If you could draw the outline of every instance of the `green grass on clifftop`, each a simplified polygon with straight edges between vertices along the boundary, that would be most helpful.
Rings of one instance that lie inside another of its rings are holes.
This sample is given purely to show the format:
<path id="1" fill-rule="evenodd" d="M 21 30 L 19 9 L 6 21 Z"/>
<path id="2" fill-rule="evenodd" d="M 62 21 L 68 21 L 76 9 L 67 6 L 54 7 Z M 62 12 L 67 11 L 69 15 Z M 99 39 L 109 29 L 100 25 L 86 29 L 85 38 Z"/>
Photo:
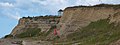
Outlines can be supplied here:
<path id="1" fill-rule="evenodd" d="M 117 41 L 120 37 L 120 25 L 114 26 L 113 22 L 112 24 L 109 24 L 109 20 L 105 19 L 103 19 L 95 22 L 91 22 L 88 26 L 83 28 L 84 29 L 78 29 L 81 31 L 73 33 L 68 35 L 67 38 L 70 43 L 71 40 L 71 43 L 80 43 L 80 45 L 107 45 L 111 43 L 112 42 Z"/>

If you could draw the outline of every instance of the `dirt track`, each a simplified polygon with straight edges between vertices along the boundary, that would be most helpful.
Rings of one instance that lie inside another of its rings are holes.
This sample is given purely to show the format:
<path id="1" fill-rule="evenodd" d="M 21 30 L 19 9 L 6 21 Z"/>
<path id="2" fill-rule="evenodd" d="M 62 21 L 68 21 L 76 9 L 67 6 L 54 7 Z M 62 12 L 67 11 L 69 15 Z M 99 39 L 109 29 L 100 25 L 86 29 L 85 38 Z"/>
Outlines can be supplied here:
<path id="1" fill-rule="evenodd" d="M 22 45 L 20 44 L 25 45 L 54 45 L 50 42 L 46 41 L 40 41 L 42 40 L 37 41 L 27 40 L 15 39 L 0 39 L 0 45 Z"/>

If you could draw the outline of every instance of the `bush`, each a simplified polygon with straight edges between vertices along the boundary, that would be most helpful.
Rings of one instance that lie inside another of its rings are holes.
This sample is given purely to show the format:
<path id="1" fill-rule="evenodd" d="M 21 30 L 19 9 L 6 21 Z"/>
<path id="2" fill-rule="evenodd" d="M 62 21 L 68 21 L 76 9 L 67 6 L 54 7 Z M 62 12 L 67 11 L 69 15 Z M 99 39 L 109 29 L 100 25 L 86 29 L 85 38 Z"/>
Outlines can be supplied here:
<path id="1" fill-rule="evenodd" d="M 7 35 L 3 38 L 9 38 L 13 37 L 13 35 Z"/>
<path id="2" fill-rule="evenodd" d="M 19 38 L 32 37 L 39 36 L 39 35 L 41 31 L 41 29 L 39 28 L 29 28 L 24 32 L 22 33 L 17 35 L 18 39 Z"/>

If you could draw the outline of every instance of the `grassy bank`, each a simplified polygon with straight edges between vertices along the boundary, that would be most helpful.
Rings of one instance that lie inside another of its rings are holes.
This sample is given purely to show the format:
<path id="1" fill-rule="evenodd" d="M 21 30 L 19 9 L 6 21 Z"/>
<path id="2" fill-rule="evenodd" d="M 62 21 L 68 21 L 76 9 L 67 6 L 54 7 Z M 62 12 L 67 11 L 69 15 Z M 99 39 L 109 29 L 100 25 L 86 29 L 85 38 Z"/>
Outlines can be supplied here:
<path id="1" fill-rule="evenodd" d="M 80 28 L 79 30 L 81 31 L 73 33 L 68 35 L 67 37 L 68 41 L 77 41 L 73 43 L 80 43 L 82 45 L 96 45 L 94 44 L 101 45 L 107 45 L 112 42 L 118 40 L 120 38 L 119 34 L 120 36 L 120 25 L 114 26 L 113 22 L 112 24 L 109 24 L 109 20 L 105 19 L 100 20 L 95 22 L 91 22 L 88 26 L 83 28 L 82 31 Z"/>

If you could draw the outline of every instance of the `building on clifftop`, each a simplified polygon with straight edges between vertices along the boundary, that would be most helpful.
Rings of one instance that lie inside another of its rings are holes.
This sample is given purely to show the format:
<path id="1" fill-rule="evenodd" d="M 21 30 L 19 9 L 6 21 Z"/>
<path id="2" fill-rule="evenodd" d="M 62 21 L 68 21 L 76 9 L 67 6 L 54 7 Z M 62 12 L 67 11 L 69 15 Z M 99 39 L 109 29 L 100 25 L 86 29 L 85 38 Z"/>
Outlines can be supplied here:
<path id="1" fill-rule="evenodd" d="M 61 16 L 63 14 L 63 10 L 61 8 L 58 12 L 58 16 Z"/>

